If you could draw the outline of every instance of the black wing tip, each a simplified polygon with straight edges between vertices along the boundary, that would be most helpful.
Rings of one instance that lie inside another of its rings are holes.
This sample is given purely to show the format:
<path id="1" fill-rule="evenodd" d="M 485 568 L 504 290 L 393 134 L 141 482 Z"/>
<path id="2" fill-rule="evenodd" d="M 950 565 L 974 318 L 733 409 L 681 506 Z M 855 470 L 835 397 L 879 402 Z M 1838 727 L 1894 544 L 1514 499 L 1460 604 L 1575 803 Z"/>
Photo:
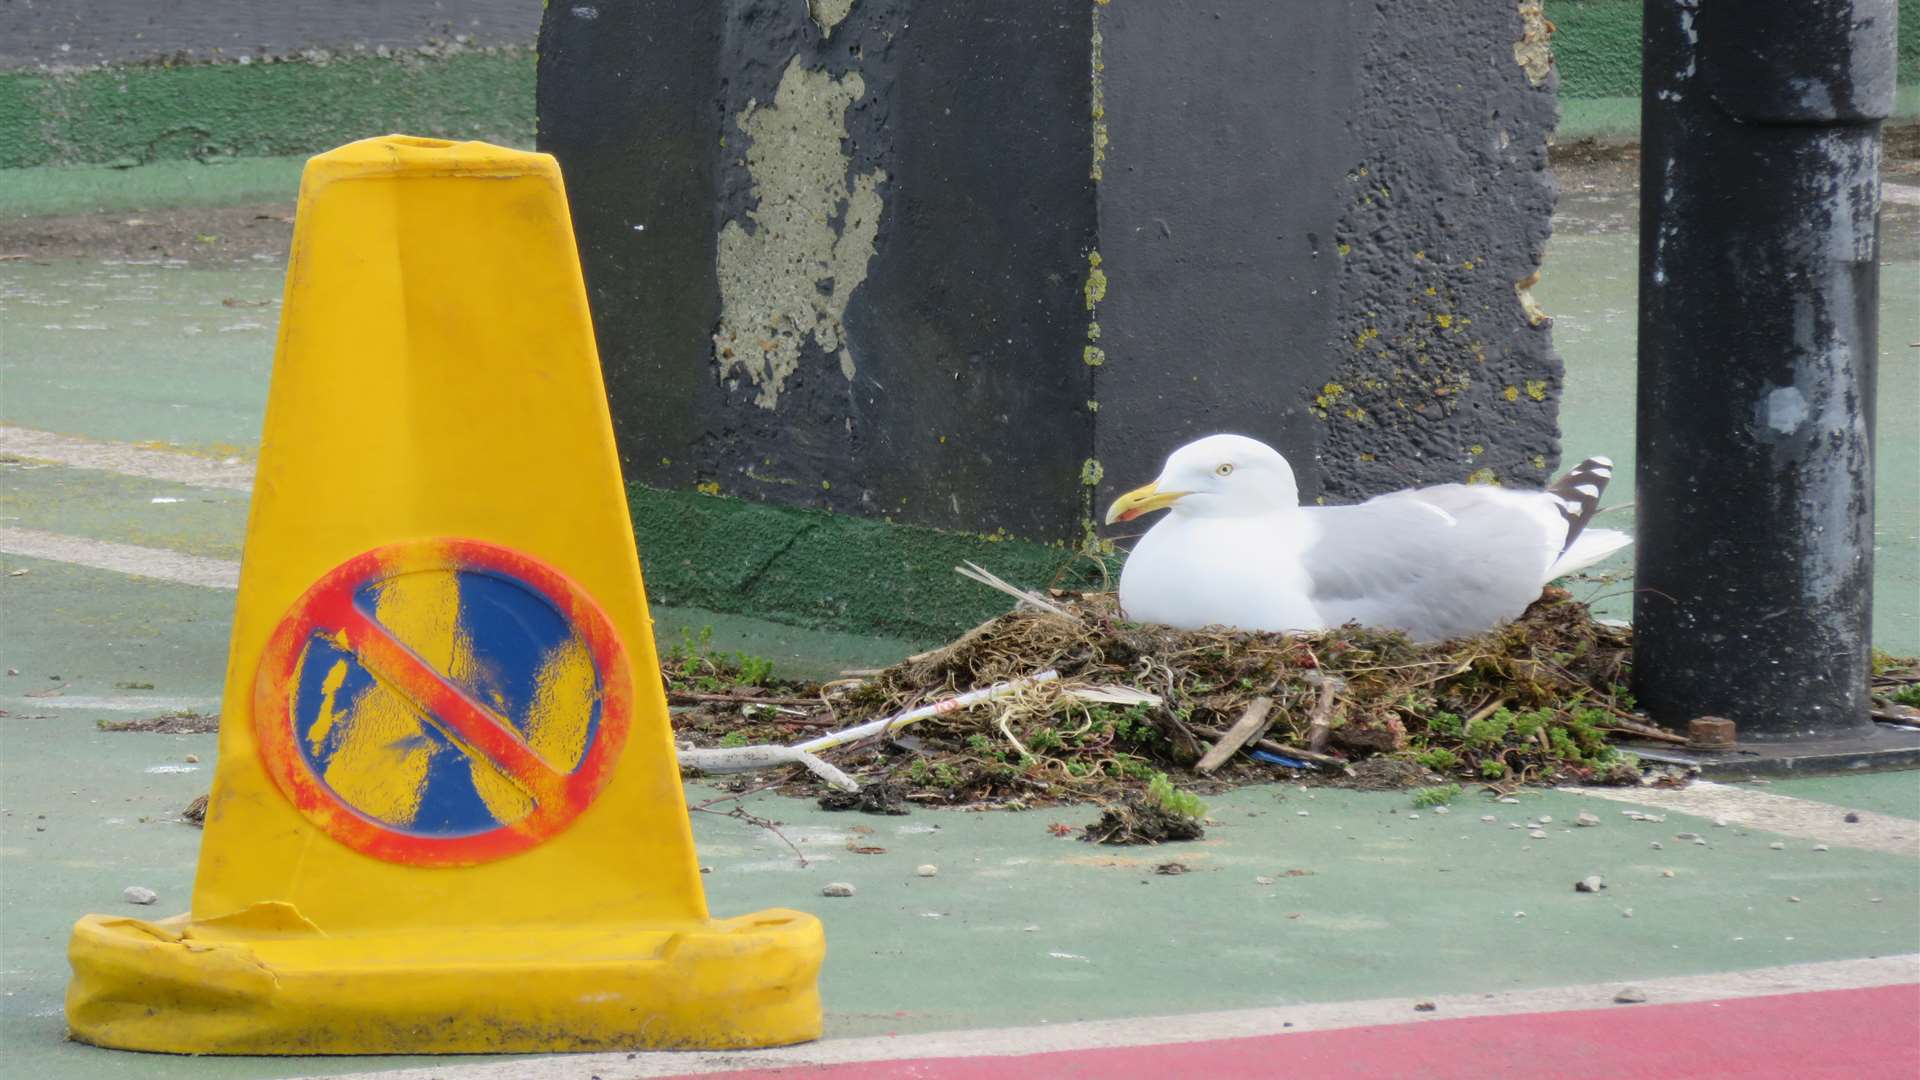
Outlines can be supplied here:
<path id="1" fill-rule="evenodd" d="M 1563 516 L 1567 519 L 1568 529 L 1562 552 L 1568 550 L 1597 513 L 1600 499 L 1612 476 L 1613 462 L 1605 456 L 1593 456 L 1585 459 L 1552 484 L 1547 490 L 1558 500 Z"/>

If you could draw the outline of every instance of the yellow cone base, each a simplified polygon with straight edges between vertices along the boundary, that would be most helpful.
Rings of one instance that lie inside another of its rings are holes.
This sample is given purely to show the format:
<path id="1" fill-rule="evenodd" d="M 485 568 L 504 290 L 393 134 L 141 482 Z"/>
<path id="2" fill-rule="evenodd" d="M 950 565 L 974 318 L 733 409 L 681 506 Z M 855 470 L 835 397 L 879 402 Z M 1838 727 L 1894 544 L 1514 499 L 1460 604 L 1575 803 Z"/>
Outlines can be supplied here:
<path id="1" fill-rule="evenodd" d="M 106 1047 L 190 1054 L 327 1054 L 752 1048 L 817 1039 L 822 1018 L 816 983 L 825 941 L 817 918 L 777 908 L 737 918 L 670 928 L 591 925 L 397 931 L 340 936 L 324 935 L 286 904 L 261 904 L 230 918 L 194 923 L 185 915 L 158 921 L 96 915 L 80 920 L 71 941 L 67 1011 L 73 1039 Z"/>

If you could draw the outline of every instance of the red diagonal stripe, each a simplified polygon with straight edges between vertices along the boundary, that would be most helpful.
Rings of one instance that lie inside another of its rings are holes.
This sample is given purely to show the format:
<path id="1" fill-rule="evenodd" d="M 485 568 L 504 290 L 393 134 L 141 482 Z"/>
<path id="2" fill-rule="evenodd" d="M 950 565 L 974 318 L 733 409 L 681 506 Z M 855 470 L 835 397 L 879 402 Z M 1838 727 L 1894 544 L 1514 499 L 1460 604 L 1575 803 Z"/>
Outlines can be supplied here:
<path id="1" fill-rule="evenodd" d="M 368 671 L 414 703 L 424 714 L 472 752 L 481 755 L 528 790 L 538 803 L 556 796 L 565 778 L 529 747 L 507 720 L 468 695 L 357 607 L 348 595 L 316 606 L 316 628 L 345 632 L 349 648 Z"/>

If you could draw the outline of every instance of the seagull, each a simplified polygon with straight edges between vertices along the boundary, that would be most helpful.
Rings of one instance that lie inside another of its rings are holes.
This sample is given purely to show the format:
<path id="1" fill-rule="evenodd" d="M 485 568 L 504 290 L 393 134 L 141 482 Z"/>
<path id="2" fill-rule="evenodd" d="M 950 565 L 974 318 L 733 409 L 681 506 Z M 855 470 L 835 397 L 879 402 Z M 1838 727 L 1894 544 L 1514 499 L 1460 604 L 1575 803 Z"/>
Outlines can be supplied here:
<path id="1" fill-rule="evenodd" d="M 1169 512 L 1137 542 L 1122 569 L 1118 599 L 1127 618 L 1185 629 L 1221 626 L 1253 631 L 1312 632 L 1350 624 L 1405 631 L 1415 642 L 1442 641 L 1485 631 L 1518 616 L 1557 578 L 1596 563 L 1632 542 L 1625 532 L 1588 528 L 1613 469 L 1607 457 L 1589 457 L 1546 490 L 1514 490 L 1488 485 L 1449 484 L 1394 492 L 1351 506 L 1301 506 L 1293 470 L 1281 454 L 1255 438 L 1217 433 L 1175 450 L 1154 482 L 1119 496 L 1105 515 L 1109 525 L 1163 509 Z"/>

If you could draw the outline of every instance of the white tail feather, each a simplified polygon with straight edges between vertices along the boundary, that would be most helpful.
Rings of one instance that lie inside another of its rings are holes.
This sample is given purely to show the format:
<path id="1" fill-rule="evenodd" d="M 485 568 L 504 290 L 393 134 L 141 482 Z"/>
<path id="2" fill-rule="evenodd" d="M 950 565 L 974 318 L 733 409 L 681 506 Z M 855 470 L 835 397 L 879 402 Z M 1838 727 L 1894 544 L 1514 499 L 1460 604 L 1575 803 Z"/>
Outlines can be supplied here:
<path id="1" fill-rule="evenodd" d="M 1601 529 L 1585 529 L 1550 567 L 1547 576 L 1548 582 L 1579 571 L 1598 563 L 1632 543 L 1632 536 L 1619 530 Z"/>

